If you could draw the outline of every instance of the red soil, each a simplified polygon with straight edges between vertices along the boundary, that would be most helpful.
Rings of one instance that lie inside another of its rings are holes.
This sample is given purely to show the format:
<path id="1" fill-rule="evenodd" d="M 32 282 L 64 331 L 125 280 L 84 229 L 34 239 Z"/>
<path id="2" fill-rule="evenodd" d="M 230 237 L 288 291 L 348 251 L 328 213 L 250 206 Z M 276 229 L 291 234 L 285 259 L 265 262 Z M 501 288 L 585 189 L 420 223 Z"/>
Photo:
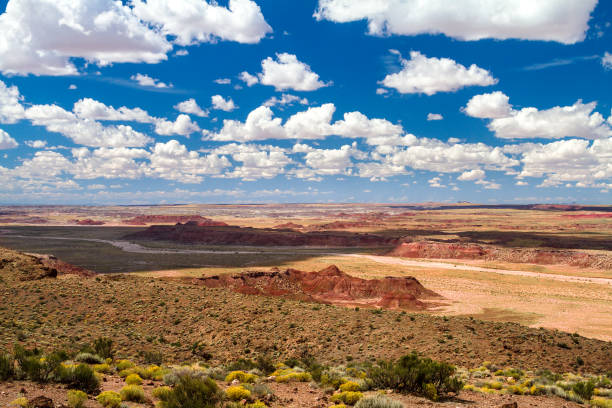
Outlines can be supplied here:
<path id="1" fill-rule="evenodd" d="M 577 251 L 533 248 L 502 248 L 484 245 L 425 241 L 419 242 L 406 242 L 401 244 L 387 255 L 409 258 L 460 259 L 476 259 L 517 263 L 551 264 L 565 264 L 573 266 L 606 269 L 612 269 L 612 256 L 600 254 L 591 254 Z"/>
<path id="2" fill-rule="evenodd" d="M 334 221 L 329 223 L 308 226 L 306 229 L 308 231 L 315 231 L 338 230 L 356 228 L 361 228 L 375 226 L 380 225 L 380 223 L 373 222 L 367 221 Z"/>
<path id="3" fill-rule="evenodd" d="M 144 230 L 124 236 L 127 239 L 176 241 L 186 243 L 198 243 L 214 245 L 267 246 L 306 246 L 329 247 L 351 247 L 396 245 L 398 241 L 394 238 L 389 238 L 366 233 L 330 232 L 309 232 L 305 233 L 289 230 L 266 229 L 231 226 L 220 227 L 199 225 L 193 221 L 185 224 L 177 224 L 173 226 L 154 225 Z"/>
<path id="4" fill-rule="evenodd" d="M 227 226 L 226 223 L 217 221 L 198 215 L 139 215 L 127 220 L 123 220 L 122 223 L 128 225 L 166 224 L 170 224 L 192 222 L 205 226 Z"/>
<path id="5" fill-rule="evenodd" d="M 70 264 L 59 259 L 52 255 L 38 255 L 38 261 L 45 267 L 53 269 L 58 271 L 60 275 L 64 275 L 69 274 L 76 275 L 84 277 L 90 277 L 96 275 L 96 273 L 81 267 Z"/>
<path id="6" fill-rule="evenodd" d="M 388 277 L 370 280 L 353 277 L 339 270 L 334 264 L 322 270 L 314 272 L 305 272 L 293 269 L 288 269 L 282 272 L 275 270 L 268 272 L 246 272 L 241 274 L 212 276 L 195 279 L 194 282 L 212 288 L 227 288 L 244 294 L 287 297 L 293 299 L 329 304 L 336 304 L 356 306 L 382 307 L 392 309 L 409 309 L 414 310 L 425 309 L 428 305 L 422 300 L 441 299 L 441 296 L 432 291 L 425 288 L 413 277 Z"/>

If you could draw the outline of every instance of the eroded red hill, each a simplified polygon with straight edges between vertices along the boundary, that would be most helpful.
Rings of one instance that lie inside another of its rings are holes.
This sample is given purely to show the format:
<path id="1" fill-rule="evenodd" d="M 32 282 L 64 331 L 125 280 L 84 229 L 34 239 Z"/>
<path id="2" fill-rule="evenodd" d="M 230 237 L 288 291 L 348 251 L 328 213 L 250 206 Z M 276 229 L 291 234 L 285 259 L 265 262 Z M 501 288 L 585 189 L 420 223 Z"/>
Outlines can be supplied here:
<path id="1" fill-rule="evenodd" d="M 194 280 L 194 282 L 212 288 L 228 288 L 234 291 L 244 294 L 285 297 L 293 299 L 330 304 L 377 307 L 396 309 L 421 310 L 427 308 L 429 300 L 441 299 L 440 295 L 424 287 L 413 277 L 386 277 L 382 279 L 363 279 L 351 276 L 338 269 L 334 264 L 320 271 L 306 272 L 294 269 L 288 269 L 284 271 L 273 270 L 268 272 L 247 272 L 230 275 L 220 275 L 204 277 Z"/>
<path id="2" fill-rule="evenodd" d="M 603 254 L 596 254 L 567 250 L 532 248 L 503 248 L 478 244 L 423 241 L 402 243 L 387 255 L 409 258 L 454 259 L 468 259 L 510 262 L 514 263 L 553 264 L 564 264 L 573 266 L 604 269 L 612 269 L 612 256 Z"/>
<path id="3" fill-rule="evenodd" d="M 227 226 L 227 224 L 223 222 L 217 221 L 198 215 L 139 215 L 129 219 L 123 220 L 122 223 L 128 225 L 144 225 L 160 223 L 165 224 L 169 224 L 193 222 L 197 223 L 198 225 L 215 226 Z"/>
<path id="4" fill-rule="evenodd" d="M 230 226 L 204 226 L 192 221 L 184 224 L 179 223 L 173 226 L 154 225 L 144 230 L 124 236 L 126 239 L 141 240 L 155 240 L 174 241 L 186 243 L 197 243 L 213 245 L 265 246 L 304 246 L 327 247 L 371 247 L 393 245 L 397 244 L 397 239 L 366 233 L 332 232 L 301 232 L 297 231 Z"/>

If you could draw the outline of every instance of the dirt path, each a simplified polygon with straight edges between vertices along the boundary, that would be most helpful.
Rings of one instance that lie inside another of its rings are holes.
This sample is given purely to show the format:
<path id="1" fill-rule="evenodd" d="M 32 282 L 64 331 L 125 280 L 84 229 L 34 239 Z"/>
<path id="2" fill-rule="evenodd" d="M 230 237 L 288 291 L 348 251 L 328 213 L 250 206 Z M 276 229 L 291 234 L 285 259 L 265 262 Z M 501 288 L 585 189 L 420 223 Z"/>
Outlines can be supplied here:
<path id="1" fill-rule="evenodd" d="M 579 277 L 554 274 L 512 270 L 508 270 L 480 267 L 468 265 L 457 265 L 450 263 L 427 261 L 409 260 L 395 257 L 379 256 L 360 254 L 345 254 L 341 256 L 364 258 L 375 262 L 394 265 L 408 266 L 425 267 L 455 270 L 464 270 L 491 273 L 520 276 L 549 279 L 569 282 L 590 283 L 612 285 L 612 279 L 607 278 L 587 277 Z"/>

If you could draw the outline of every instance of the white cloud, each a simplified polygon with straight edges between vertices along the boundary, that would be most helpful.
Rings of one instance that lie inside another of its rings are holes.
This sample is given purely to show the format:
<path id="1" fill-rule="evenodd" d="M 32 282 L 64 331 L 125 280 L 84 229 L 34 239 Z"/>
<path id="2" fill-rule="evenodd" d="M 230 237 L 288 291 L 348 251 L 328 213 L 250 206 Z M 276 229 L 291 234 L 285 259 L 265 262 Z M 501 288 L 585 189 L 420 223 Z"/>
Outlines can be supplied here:
<path id="1" fill-rule="evenodd" d="M 197 123 L 193 122 L 189 116 L 185 114 L 180 114 L 174 122 L 169 121 L 164 119 L 158 119 L 155 125 L 155 132 L 160 135 L 180 135 L 187 136 L 195 132 L 201 131 Z"/>
<path id="2" fill-rule="evenodd" d="M 157 63 L 167 58 L 166 54 L 172 47 L 163 35 L 141 22 L 127 5 L 111 0 L 11 0 L 7 3 L 6 10 L 0 17 L 0 30 L 2 37 L 0 44 L 0 70 L 5 74 L 28 75 L 74 75 L 79 72 L 72 59 L 81 58 L 101 66 L 117 63 L 134 62 Z"/>
<path id="3" fill-rule="evenodd" d="M 5 83 L 0 80 L 0 123 L 9 124 L 13 124 L 25 117 L 25 111 L 21 103 L 23 98 L 20 94 L 19 89 L 15 86 L 7 87 Z"/>
<path id="4" fill-rule="evenodd" d="M 345 113 L 343 119 L 332 123 L 332 117 L 336 108 L 331 102 L 317 107 L 311 107 L 304 111 L 298 112 L 288 118 L 283 126 L 281 118 L 275 118 L 271 109 L 266 106 L 261 106 L 249 113 L 245 122 L 233 120 L 224 120 L 222 129 L 217 133 L 203 131 L 205 140 L 226 141 L 251 141 L 271 139 L 301 139 L 306 140 L 323 139 L 328 136 L 335 135 L 350 138 L 365 138 L 369 144 L 391 144 L 391 140 L 400 144 L 403 130 L 400 125 L 395 125 L 384 119 L 370 119 L 358 111 Z"/>
<path id="5" fill-rule="evenodd" d="M 78 87 L 74 84 L 70 84 L 72 85 L 69 85 L 68 89 L 71 90 L 76 90 L 77 88 Z"/>
<path id="6" fill-rule="evenodd" d="M 423 93 L 427 95 L 432 95 L 439 92 L 453 92 L 468 86 L 487 86 L 497 84 L 497 79 L 493 78 L 490 72 L 473 64 L 468 68 L 449 58 L 429 58 L 417 51 L 412 51 L 410 60 L 401 58 L 402 68 L 400 72 L 387 75 L 380 83 L 386 87 L 395 89 L 402 94 L 411 93 Z"/>
<path id="7" fill-rule="evenodd" d="M 311 71 L 310 66 L 298 60 L 295 55 L 286 53 L 278 53 L 276 61 L 269 57 L 262 61 L 262 71 L 258 76 L 259 82 L 264 85 L 274 86 L 277 91 L 283 91 L 288 89 L 292 89 L 298 91 L 312 91 L 330 85 L 319 80 L 319 75 Z M 252 80 L 250 74 L 246 75 L 242 72 L 241 77 L 250 87 Z"/>
<path id="8" fill-rule="evenodd" d="M 492 93 L 477 95 L 471 98 L 466 106 L 463 110 L 467 115 L 478 118 L 491 118 L 489 119 L 509 117 L 513 109 L 509 103 L 509 97 L 499 91 L 497 91 Z"/>
<path id="9" fill-rule="evenodd" d="M 197 103 L 194 98 L 191 98 L 182 102 L 181 102 L 174 106 L 174 109 L 182 113 L 188 114 L 192 114 L 200 117 L 204 117 L 208 116 L 208 112 L 203 110 Z"/>
<path id="10" fill-rule="evenodd" d="M 193 151 L 189 151 L 186 147 L 175 140 L 171 140 L 165 143 L 156 143 L 150 157 L 150 166 L 147 171 L 150 175 L 161 178 L 171 180 L 176 180 L 185 183 L 198 183 L 202 181 L 202 176 L 207 175 L 215 175 L 220 174 L 223 170 L 232 165 L 226 157 L 213 154 L 202 156 L 198 153 Z"/>
<path id="11" fill-rule="evenodd" d="M 379 95 L 383 95 L 388 93 L 389 91 L 387 89 L 383 88 L 377 88 L 376 90 L 376 94 Z"/>
<path id="12" fill-rule="evenodd" d="M 218 84 L 225 85 L 231 84 L 231 79 L 227 78 L 217 78 L 219 79 L 215 79 L 213 82 Z"/>
<path id="13" fill-rule="evenodd" d="M 263 146 L 239 144 L 232 143 L 213 150 L 217 154 L 230 154 L 233 161 L 241 162 L 241 166 L 236 166 L 232 171 L 225 174 L 224 177 L 231 178 L 240 178 L 246 181 L 251 181 L 262 178 L 270 179 L 284 173 L 287 165 L 293 162 L 285 153 L 283 149 L 275 146 Z"/>
<path id="14" fill-rule="evenodd" d="M 171 88 L 174 86 L 171 84 L 167 84 L 157 79 L 151 77 L 145 74 L 138 73 L 131 76 L 130 79 L 136 82 L 141 86 L 145 87 L 166 88 Z"/>
<path id="15" fill-rule="evenodd" d="M 74 103 L 73 111 L 79 118 L 86 119 L 109 121 L 128 121 L 144 123 L 153 123 L 156 119 L 152 117 L 144 110 L 140 108 L 133 108 L 131 109 L 124 106 L 116 109 L 103 103 L 90 98 L 84 98 Z"/>
<path id="16" fill-rule="evenodd" d="M 584 186 L 604 186 L 599 182 L 608 182 L 611 186 L 612 172 L 612 137 L 593 141 L 573 139 L 552 142 L 547 144 L 537 144 L 523 154 L 522 161 L 524 166 L 518 178 L 531 177 L 546 177 L 541 186 L 557 186 L 570 181 L 577 182 Z"/>
<path id="17" fill-rule="evenodd" d="M 356 142 L 351 145 L 344 145 L 338 149 L 316 149 L 305 154 L 305 163 L 314 174 L 327 176 L 328 175 L 336 175 L 341 174 L 348 175 L 352 174 L 352 170 L 353 164 L 351 158 L 363 158 L 365 154 L 357 149 Z"/>
<path id="18" fill-rule="evenodd" d="M 444 119 L 443 116 L 443 115 L 435 113 L 428 113 L 427 118 L 428 121 L 439 121 Z"/>
<path id="19" fill-rule="evenodd" d="M 333 130 L 330 124 L 335 108 L 334 104 L 329 103 L 316 107 L 310 107 L 305 111 L 299 112 L 291 116 L 286 122 L 284 126 L 286 133 L 286 138 L 301 139 L 322 139 L 332 134 Z"/>
<path id="20" fill-rule="evenodd" d="M 234 120 L 223 120 L 223 127 L 219 133 L 213 133 L 204 131 L 204 138 L 217 141 L 234 141 L 241 142 L 271 139 L 281 139 L 285 138 L 285 132 L 281 124 L 282 120 L 279 118 L 273 118 L 273 113 L 270 108 L 264 106 L 260 106 L 248 114 L 246 121 L 244 123 Z"/>
<path id="21" fill-rule="evenodd" d="M 71 139 L 74 143 L 86 146 L 99 147 L 140 147 L 145 145 L 153 140 L 149 137 L 136 131 L 131 126 L 121 125 L 104 127 L 100 123 L 93 120 L 80 118 L 71 112 L 67 111 L 56 105 L 33 105 L 25 111 L 25 115 L 35 126 L 45 126 L 48 131 L 59 133 Z"/>
<path id="22" fill-rule="evenodd" d="M 303 105 L 307 105 L 309 102 L 307 98 L 301 98 L 297 96 L 283 93 L 280 99 L 275 96 L 271 97 L 271 98 L 264 102 L 263 106 L 273 107 L 274 106 L 279 105 L 283 106 L 287 105 L 291 105 L 297 102 Z"/>
<path id="23" fill-rule="evenodd" d="M 228 8 L 217 5 L 215 1 L 178 0 L 133 0 L 134 14 L 143 20 L 160 27 L 162 33 L 176 37 L 174 42 L 182 46 L 206 42 L 213 42 L 218 39 L 246 43 L 258 43 L 268 33 L 272 31 L 271 27 L 266 22 L 259 6 L 253 0 L 229 0 Z"/>
<path id="24" fill-rule="evenodd" d="M 46 147 L 47 145 L 47 141 L 41 140 L 29 140 L 24 143 L 28 146 L 35 149 L 41 149 Z"/>
<path id="25" fill-rule="evenodd" d="M 151 155 L 148 151 L 141 149 L 115 148 L 100 148 L 92 151 L 86 148 L 77 148 L 72 150 L 72 155 L 75 160 L 66 171 L 72 174 L 78 179 L 95 179 L 99 178 L 114 179 L 137 179 L 142 177 L 145 173 L 146 164 L 142 162 L 137 162 L 136 159 L 146 159 Z"/>
<path id="26" fill-rule="evenodd" d="M 584 104 L 580 100 L 570 106 L 562 107 L 558 106 L 545 110 L 539 110 L 533 107 L 524 108 L 518 111 L 512 110 L 509 116 L 493 119 L 488 126 L 490 130 L 495 132 L 496 137 L 510 139 L 537 138 L 550 139 L 568 137 L 579 137 L 589 139 L 594 139 L 612 136 L 612 129 L 599 112 L 593 112 L 598 103 L 594 102 Z"/>
<path id="27" fill-rule="evenodd" d="M 512 0 L 484 2 L 480 0 L 455 0 L 451 2 L 443 0 L 362 0 L 356 3 L 344 0 L 319 0 L 319 7 L 314 16 L 319 20 L 324 19 L 340 23 L 367 19 L 369 33 L 373 35 L 398 35 L 441 34 L 461 40 L 472 41 L 488 38 L 554 41 L 566 44 L 571 44 L 584 40 L 587 29 L 591 13 L 597 4 L 597 0 L 539 0 L 535 2 L 528 0 Z"/>
<path id="28" fill-rule="evenodd" d="M 229 96 L 227 100 L 222 97 L 224 96 L 218 95 L 214 95 L 211 97 L 211 101 L 213 109 L 222 110 L 228 112 L 236 109 L 237 107 L 232 100 Z"/>
<path id="29" fill-rule="evenodd" d="M 605 52 L 604 56 L 603 56 L 601 61 L 603 66 L 607 69 L 612 69 L 612 54 L 608 52 Z"/>
<path id="30" fill-rule="evenodd" d="M 0 150 L 6 149 L 10 149 L 15 148 L 19 145 L 16 140 L 11 137 L 7 132 L 1 129 L 0 130 Z"/>
<path id="31" fill-rule="evenodd" d="M 239 79 L 246 83 L 246 85 L 250 87 L 258 83 L 259 81 L 258 77 L 251 74 L 245 71 L 244 71 L 239 74 Z"/>
<path id="32" fill-rule="evenodd" d="M 441 179 L 440 177 L 433 177 L 433 178 L 428 180 L 430 187 L 439 188 L 446 188 L 447 186 L 440 183 Z"/>
<path id="33" fill-rule="evenodd" d="M 485 175 L 484 171 L 480 169 L 476 169 L 468 171 L 462 173 L 457 179 L 461 181 L 471 181 L 484 179 Z"/>

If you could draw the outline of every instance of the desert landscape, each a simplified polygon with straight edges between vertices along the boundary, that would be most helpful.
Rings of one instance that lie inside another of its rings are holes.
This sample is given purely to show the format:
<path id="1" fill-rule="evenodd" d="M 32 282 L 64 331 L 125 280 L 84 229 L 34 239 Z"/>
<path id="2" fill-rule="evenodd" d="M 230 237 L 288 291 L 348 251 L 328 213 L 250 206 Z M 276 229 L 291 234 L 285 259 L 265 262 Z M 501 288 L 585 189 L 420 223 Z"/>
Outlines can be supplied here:
<path id="1" fill-rule="evenodd" d="M 80 354 L 88 353 L 101 361 L 90 365 L 102 380 L 97 392 L 116 392 L 120 399 L 127 375 L 139 376 L 144 393 L 140 402 L 164 404 L 161 394 L 173 376 L 215 376 L 221 395 L 233 386 L 245 405 L 280 407 L 316 407 L 381 398 L 411 406 L 434 404 L 458 406 L 573 406 L 588 401 L 612 401 L 609 378 L 612 371 L 612 207 L 439 205 L 434 203 L 408 206 L 378 205 L 204 205 L 117 207 L 3 207 L 0 233 L 2 252 L 2 337 L 0 345 L 11 357 L 15 343 L 40 353 L 58 349 L 80 352 L 61 364 L 78 364 Z M 451 377 L 436 386 L 434 398 L 416 385 L 411 397 L 388 383 L 386 397 L 376 392 L 381 361 L 395 361 L 411 353 L 453 366 Z M 1 404 L 9 404 L 23 387 L 25 398 L 35 394 L 22 375 L 2 386 Z M 100 339 L 112 339 L 114 355 L 110 359 L 90 349 Z M 55 384 L 48 392 L 57 401 L 69 400 Z M 593 390 L 581 396 L 582 383 Z M 331 374 L 341 376 L 330 383 Z"/>

